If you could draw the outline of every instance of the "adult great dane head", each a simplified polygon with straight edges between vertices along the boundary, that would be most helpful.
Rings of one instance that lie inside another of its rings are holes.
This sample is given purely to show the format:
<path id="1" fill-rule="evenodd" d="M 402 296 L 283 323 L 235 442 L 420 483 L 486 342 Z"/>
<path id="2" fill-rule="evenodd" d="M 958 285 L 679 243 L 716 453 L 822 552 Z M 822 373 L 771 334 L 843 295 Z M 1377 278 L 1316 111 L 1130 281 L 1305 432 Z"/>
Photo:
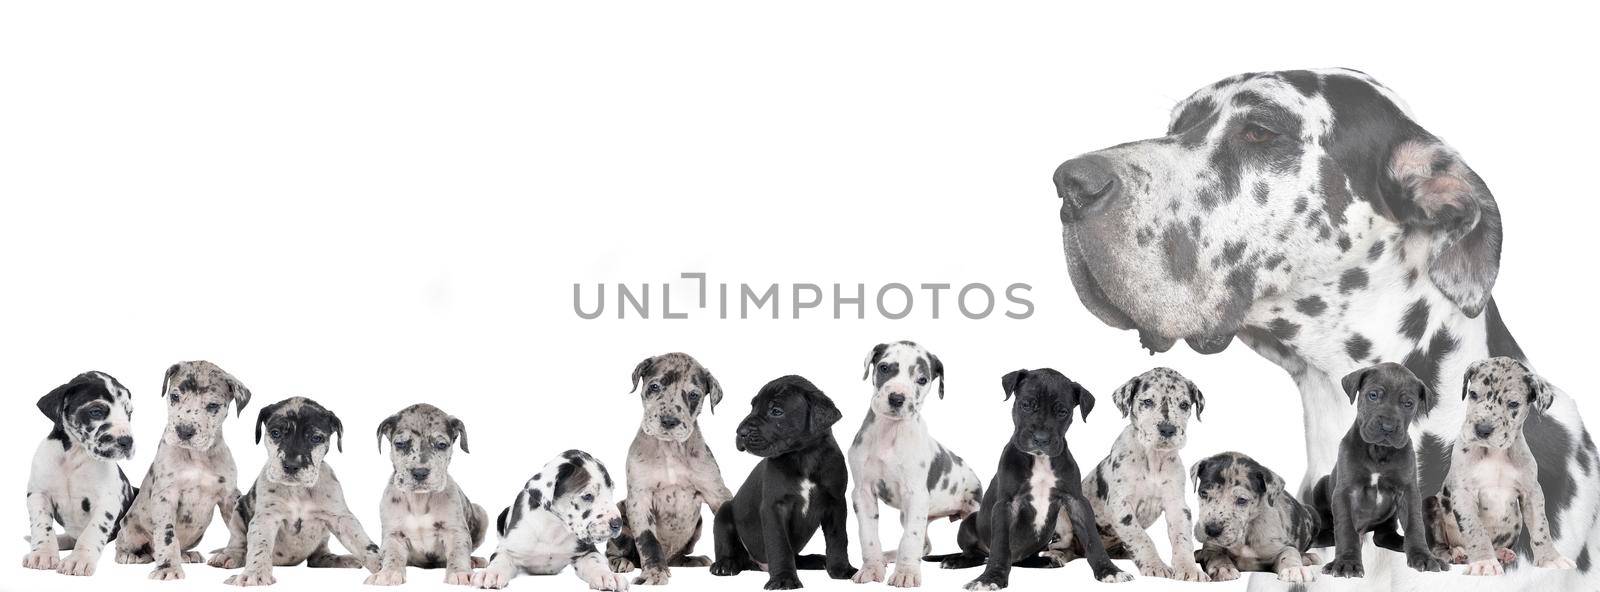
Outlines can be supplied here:
<path id="1" fill-rule="evenodd" d="M 1437 392 L 1458 392 L 1468 364 L 1493 355 L 1524 359 L 1490 296 L 1498 271 L 1502 233 L 1500 210 L 1487 185 L 1455 150 L 1419 124 L 1396 95 L 1364 73 L 1343 69 L 1242 74 L 1202 88 L 1174 107 L 1165 135 L 1099 150 L 1066 161 L 1055 172 L 1068 271 L 1080 299 L 1102 323 L 1139 332 L 1141 345 L 1157 353 L 1183 340 L 1200 353 L 1222 352 L 1235 337 L 1290 372 L 1302 390 L 1310 476 L 1332 468 L 1339 438 L 1353 419 L 1337 380 L 1355 369 L 1386 361 L 1402 363 Z M 1600 460 L 1571 400 L 1562 394 L 1552 408 L 1527 421 L 1524 431 L 1537 458 L 1552 524 L 1559 524 L 1558 548 L 1582 557 L 1575 575 L 1589 585 L 1589 557 L 1600 550 L 1595 528 Z M 1438 490 L 1448 470 L 1449 450 L 1465 413 L 1461 402 L 1447 396 L 1420 429 L 1421 484 L 1425 494 Z"/>

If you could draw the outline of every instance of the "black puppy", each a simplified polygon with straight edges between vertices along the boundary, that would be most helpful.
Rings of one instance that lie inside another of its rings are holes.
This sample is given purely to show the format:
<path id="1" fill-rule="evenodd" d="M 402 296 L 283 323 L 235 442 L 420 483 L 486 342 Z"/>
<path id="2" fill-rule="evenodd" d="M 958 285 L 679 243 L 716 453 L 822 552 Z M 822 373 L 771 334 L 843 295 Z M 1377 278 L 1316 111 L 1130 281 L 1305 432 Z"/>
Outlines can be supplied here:
<path id="1" fill-rule="evenodd" d="M 1342 386 L 1353 403 L 1357 403 L 1357 420 L 1340 442 L 1338 460 L 1332 473 L 1319 480 L 1313 492 L 1313 503 L 1321 517 L 1318 547 L 1335 544 L 1336 556 L 1322 571 L 1336 577 L 1364 577 L 1361 554 L 1362 534 L 1372 531 L 1375 546 L 1406 554 L 1409 567 L 1419 571 L 1447 571 L 1448 564 L 1431 554 L 1426 536 L 1423 501 L 1419 491 L 1416 456 L 1407 428 L 1425 414 L 1438 402 L 1436 394 L 1403 365 L 1387 362 L 1353 372 L 1342 379 Z M 1404 536 L 1396 531 L 1403 519 Z"/>
<path id="2" fill-rule="evenodd" d="M 958 531 L 959 554 L 924 557 L 950 570 L 988 563 L 983 573 L 964 587 L 968 590 L 992 590 L 1007 587 L 1010 567 L 1059 567 L 1074 555 L 1086 556 L 1096 579 L 1105 582 L 1125 582 L 1133 578 L 1110 561 L 1098 530 L 1091 505 L 1081 491 L 1082 476 L 1064 438 L 1072 422 L 1072 410 L 1076 406 L 1085 420 L 1095 404 L 1093 394 L 1052 368 L 1013 371 L 1001 378 L 1006 398 L 1016 397 L 1012 412 L 1015 431 L 1001 454 L 997 470 L 981 501 L 980 510 L 964 519 Z"/>
<path id="3" fill-rule="evenodd" d="M 830 429 L 842 414 L 825 394 L 803 377 L 791 375 L 772 380 L 761 389 L 752 402 L 752 410 L 737 428 L 736 448 L 763 458 L 748 476 L 732 500 L 720 507 L 714 518 L 715 560 L 709 571 L 718 576 L 735 575 L 746 569 L 765 569 L 770 575 L 765 590 L 802 588 L 796 569 L 825 569 L 832 579 L 849 579 L 857 571 L 847 560 L 846 507 L 847 463 Z M 821 525 L 826 544 L 826 558 L 814 555 L 796 556 Z"/>

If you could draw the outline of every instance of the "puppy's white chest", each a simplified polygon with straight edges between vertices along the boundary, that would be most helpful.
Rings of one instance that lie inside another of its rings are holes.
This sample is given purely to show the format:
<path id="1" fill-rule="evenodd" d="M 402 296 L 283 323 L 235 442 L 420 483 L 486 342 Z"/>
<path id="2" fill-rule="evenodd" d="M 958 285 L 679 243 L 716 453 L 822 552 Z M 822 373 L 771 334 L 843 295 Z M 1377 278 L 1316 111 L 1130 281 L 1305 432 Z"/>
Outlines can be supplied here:
<path id="1" fill-rule="evenodd" d="M 815 483 L 809 479 L 800 481 L 798 492 L 801 499 L 800 511 L 803 516 L 808 511 L 813 495 Z"/>
<path id="2" fill-rule="evenodd" d="M 1469 457 L 1472 461 L 1469 465 L 1467 479 L 1470 489 L 1476 492 L 1479 511 L 1491 518 L 1498 518 L 1515 508 L 1519 501 L 1518 478 L 1519 470 L 1511 464 L 1508 455 L 1490 453 L 1479 456 Z"/>
<path id="3" fill-rule="evenodd" d="M 1035 457 L 1028 485 L 1028 491 L 1031 497 L 1030 504 L 1034 512 L 1034 530 L 1041 530 L 1050 516 L 1048 511 L 1051 500 L 1051 492 L 1057 482 L 1049 457 Z"/>

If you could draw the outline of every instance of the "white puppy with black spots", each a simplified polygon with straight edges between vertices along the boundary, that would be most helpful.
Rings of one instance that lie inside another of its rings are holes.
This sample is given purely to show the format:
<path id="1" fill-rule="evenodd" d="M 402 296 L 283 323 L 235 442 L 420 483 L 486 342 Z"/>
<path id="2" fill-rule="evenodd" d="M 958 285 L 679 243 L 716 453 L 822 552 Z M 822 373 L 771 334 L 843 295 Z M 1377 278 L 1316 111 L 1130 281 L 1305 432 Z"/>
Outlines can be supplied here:
<path id="1" fill-rule="evenodd" d="M 116 462 L 133 456 L 133 440 L 130 429 L 131 395 L 113 376 L 92 370 L 79 375 L 43 396 L 36 405 L 53 423 L 52 431 L 37 449 L 33 459 L 27 490 L 31 550 L 22 561 L 24 568 L 53 570 L 66 575 L 93 575 L 104 543 L 115 538 L 125 513 L 137 493 Z M 52 530 L 57 522 L 64 528 L 59 538 Z M 59 555 L 59 550 L 72 550 L 64 561 Z"/>
<path id="2" fill-rule="evenodd" d="M 592 456 L 579 450 L 568 450 L 550 461 L 527 482 L 512 506 L 502 511 L 497 521 L 500 542 L 487 567 L 473 574 L 471 584 L 480 588 L 504 588 L 519 574 L 554 575 L 572 564 L 578 577 L 595 590 L 622 591 L 628 588 L 627 578 L 610 570 L 602 548 L 622 531 L 623 520 L 612 498 L 614 484 L 606 468 Z"/>
<path id="3" fill-rule="evenodd" d="M 1173 369 L 1155 368 L 1131 379 L 1113 394 L 1114 405 L 1131 421 L 1115 441 L 1109 454 L 1083 481 L 1084 492 L 1094 492 L 1089 496 L 1106 548 L 1113 558 L 1125 555 L 1133 560 L 1142 575 L 1190 581 L 1209 581 L 1209 577 L 1196 562 L 1191 531 L 1191 516 L 1185 501 L 1185 465 L 1178 454 L 1186 442 L 1186 426 L 1191 414 L 1198 419 L 1204 406 L 1204 397 L 1194 384 Z M 1146 530 L 1164 513 L 1172 548 L 1173 564 L 1169 567 L 1160 557 Z"/>

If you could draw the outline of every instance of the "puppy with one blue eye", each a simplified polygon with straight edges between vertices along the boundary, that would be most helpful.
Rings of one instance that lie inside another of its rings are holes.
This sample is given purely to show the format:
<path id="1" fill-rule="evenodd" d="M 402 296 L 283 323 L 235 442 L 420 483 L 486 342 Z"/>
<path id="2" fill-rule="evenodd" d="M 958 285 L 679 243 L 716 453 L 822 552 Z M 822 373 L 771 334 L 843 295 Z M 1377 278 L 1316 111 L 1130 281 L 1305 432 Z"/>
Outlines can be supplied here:
<path id="1" fill-rule="evenodd" d="M 125 513 L 137 494 L 117 463 L 132 456 L 134 447 L 130 424 L 132 402 L 129 391 L 112 376 L 96 371 L 82 373 L 40 398 L 36 406 L 52 423 L 52 431 L 38 447 L 33 458 L 27 491 L 31 551 L 24 557 L 23 566 L 32 569 L 53 569 L 65 575 L 85 576 L 94 574 L 103 545 L 116 537 Z M 59 538 L 52 529 L 57 522 L 64 528 Z M 59 550 L 72 550 L 64 561 L 59 555 Z"/>
<path id="2" fill-rule="evenodd" d="M 276 582 L 271 567 L 295 565 L 304 562 L 311 567 L 365 568 L 374 573 L 379 570 L 379 547 L 371 541 L 346 503 L 339 480 L 323 458 L 336 442 L 342 450 L 342 422 L 337 416 L 313 400 L 302 397 L 290 397 L 261 409 L 254 428 L 257 443 L 266 435 L 266 463 L 250 491 L 240 498 L 234 518 L 242 524 L 246 533 L 247 550 L 243 572 L 228 578 L 226 584 L 245 586 L 269 585 Z M 331 532 L 352 555 L 334 555 L 327 546 Z"/>
<path id="3" fill-rule="evenodd" d="M 1323 569 L 1323 573 L 1339 577 L 1365 577 L 1362 559 L 1363 534 L 1371 532 L 1373 545 L 1406 554 L 1408 566 L 1417 571 L 1445 571 L 1449 566 L 1430 552 L 1417 474 L 1417 459 L 1407 428 L 1429 412 L 1438 401 L 1434 391 L 1401 364 L 1386 362 L 1349 373 L 1340 381 L 1352 403 L 1357 404 L 1357 419 L 1341 441 L 1334 472 L 1320 479 L 1313 490 L 1313 503 L 1319 514 L 1318 548 L 1334 543 L 1336 555 Z M 1404 535 L 1398 532 L 1403 522 Z"/>
<path id="4" fill-rule="evenodd" d="M 391 462 L 394 469 L 380 505 L 381 533 L 381 569 L 367 578 L 366 585 L 396 585 L 405 583 L 407 565 L 428 569 L 444 567 L 446 584 L 469 585 L 473 568 L 487 564 L 470 554 L 484 541 L 488 515 L 482 507 L 471 502 L 448 472 L 452 449 L 458 444 L 463 452 L 469 452 L 466 429 L 462 421 L 431 405 L 416 403 L 381 421 L 377 429 L 380 453 L 384 440 L 389 441 Z"/>

